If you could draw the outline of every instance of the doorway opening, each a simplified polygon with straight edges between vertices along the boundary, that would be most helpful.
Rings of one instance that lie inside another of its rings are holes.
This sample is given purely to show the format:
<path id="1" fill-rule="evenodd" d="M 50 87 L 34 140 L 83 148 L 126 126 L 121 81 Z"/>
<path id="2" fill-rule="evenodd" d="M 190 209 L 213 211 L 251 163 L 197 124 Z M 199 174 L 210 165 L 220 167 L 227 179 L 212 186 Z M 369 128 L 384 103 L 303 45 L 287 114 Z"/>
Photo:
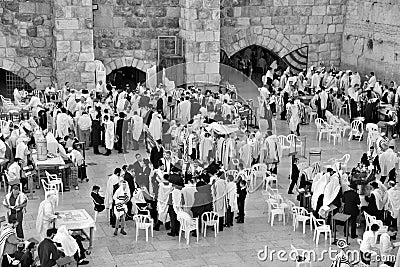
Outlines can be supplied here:
<path id="1" fill-rule="evenodd" d="M 115 86 L 118 88 L 124 88 L 128 83 L 130 88 L 136 88 L 138 83 L 143 84 L 146 80 L 146 73 L 136 68 L 132 67 L 123 67 L 112 71 L 108 76 L 107 74 L 107 81 L 109 81 Z"/>
<path id="2" fill-rule="evenodd" d="M 0 68 L 0 94 L 7 98 L 12 98 L 14 89 L 17 88 L 20 90 L 23 89 L 28 91 L 32 90 L 31 86 L 22 78 L 19 76 L 9 71 Z"/>
<path id="3" fill-rule="evenodd" d="M 262 86 L 262 77 L 266 72 L 268 67 L 275 62 L 277 66 L 276 71 L 278 74 L 280 70 L 287 68 L 287 64 L 278 55 L 271 51 L 261 46 L 255 45 L 251 45 L 239 51 L 233 55 L 228 59 L 224 55 L 224 53 L 221 53 L 222 62 L 226 63 L 230 66 L 236 69 L 241 72 L 245 75 L 249 77 L 258 86 Z"/>

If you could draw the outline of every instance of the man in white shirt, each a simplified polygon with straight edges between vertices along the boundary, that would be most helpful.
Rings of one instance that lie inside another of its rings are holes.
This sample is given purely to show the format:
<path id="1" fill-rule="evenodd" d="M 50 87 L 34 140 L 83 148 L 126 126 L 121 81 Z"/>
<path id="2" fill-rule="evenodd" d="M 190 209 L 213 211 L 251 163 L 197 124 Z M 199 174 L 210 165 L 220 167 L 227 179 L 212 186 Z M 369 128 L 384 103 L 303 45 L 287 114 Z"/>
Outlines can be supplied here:
<path id="1" fill-rule="evenodd" d="M 29 140 L 28 138 L 19 138 L 17 141 L 15 156 L 16 158 L 20 158 L 25 162 L 23 163 L 27 164 L 28 156 L 30 152 L 29 151 L 27 144 Z"/>
<path id="2" fill-rule="evenodd" d="M 23 160 L 19 158 L 15 158 L 15 160 L 8 168 L 8 177 L 7 175 L 8 180 L 8 184 L 11 185 L 15 184 L 22 183 L 22 188 L 25 188 L 25 186 L 27 183 L 27 179 L 21 177 L 21 167 L 23 163 Z"/>
<path id="3" fill-rule="evenodd" d="M 97 85 L 96 86 L 96 98 L 101 99 L 101 97 L 103 93 L 106 90 L 105 85 L 102 80 L 99 80 Z"/>
<path id="4" fill-rule="evenodd" d="M 85 142 L 85 148 L 86 150 L 89 149 L 89 144 L 90 132 L 92 124 L 92 121 L 90 117 L 87 112 L 84 111 L 80 117 L 79 117 L 77 122 L 78 128 L 78 137 L 81 142 Z"/>
<path id="5" fill-rule="evenodd" d="M 394 139 L 389 142 L 389 147 L 386 151 L 379 155 L 379 161 L 382 173 L 381 174 L 381 182 L 384 183 L 386 179 L 387 176 L 389 176 L 389 180 L 394 180 L 395 182 L 395 170 L 396 166 L 398 167 L 399 162 L 399 158 L 398 158 L 396 153 L 394 151 L 395 143 Z"/>
<path id="6" fill-rule="evenodd" d="M 368 88 L 374 88 L 375 86 L 375 84 L 377 80 L 376 81 L 376 77 L 374 73 L 375 72 L 372 72 L 370 73 L 371 77 L 366 76 L 368 77 L 366 78 L 369 78 L 368 83 Z"/>
<path id="7" fill-rule="evenodd" d="M 365 264 L 369 265 L 371 262 L 371 258 L 373 250 L 376 250 L 376 241 L 375 237 L 376 233 L 379 229 L 379 227 L 377 224 L 373 224 L 370 228 L 370 230 L 364 232 L 362 241 L 360 245 L 361 259 L 361 261 Z"/>
<path id="8" fill-rule="evenodd" d="M 380 244 L 379 242 L 380 248 L 380 254 L 384 263 L 390 266 L 394 266 L 392 260 L 391 262 L 391 257 L 394 261 L 395 256 L 394 251 L 394 247 L 391 241 L 391 237 L 396 235 L 397 232 L 396 227 L 392 226 L 388 226 L 388 230 L 386 233 L 382 233 L 380 237 Z"/>

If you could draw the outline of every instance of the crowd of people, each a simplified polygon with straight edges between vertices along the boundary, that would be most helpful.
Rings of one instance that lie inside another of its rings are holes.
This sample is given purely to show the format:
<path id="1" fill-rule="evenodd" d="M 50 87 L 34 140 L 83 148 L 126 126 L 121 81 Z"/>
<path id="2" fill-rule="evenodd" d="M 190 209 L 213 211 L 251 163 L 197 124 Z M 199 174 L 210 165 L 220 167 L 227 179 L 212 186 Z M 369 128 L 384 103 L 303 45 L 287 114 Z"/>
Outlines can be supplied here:
<path id="1" fill-rule="evenodd" d="M 300 136 L 300 125 L 308 122 L 309 112 L 316 112 L 318 118 L 326 118 L 327 111 L 335 115 L 340 115 L 343 106 L 349 106 L 350 120 L 364 116 L 364 123 L 397 120 L 398 91 L 394 82 L 384 86 L 372 72 L 363 84 L 359 73 L 320 66 L 297 73 L 279 68 L 273 63 L 268 67 L 262 62 L 261 70 L 266 71 L 258 100 L 259 107 L 256 115 L 260 124 L 265 123 L 267 129 L 252 130 L 249 126 L 249 112 L 252 103 L 241 102 L 229 86 L 222 86 L 216 91 L 199 89 L 195 86 L 184 88 L 167 88 L 161 85 L 156 88 L 146 88 L 139 84 L 137 88 L 119 87 L 99 81 L 94 91 L 75 90 L 67 83 L 58 90 L 49 85 L 44 91 L 28 97 L 26 92 L 16 88 L 14 92 L 14 109 L 33 113 L 30 118 L 21 118 L 21 123 L 8 123 L 2 130 L 0 138 L 0 158 L 6 159 L 2 166 L 7 172 L 6 179 L 11 188 L 3 203 L 9 212 L 8 220 L 11 224 L 5 231 L 4 243 L 17 245 L 24 237 L 22 226 L 23 212 L 28 200 L 24 193 L 28 190 L 26 177 L 23 170 L 32 164 L 32 150 L 35 145 L 35 132 L 40 129 L 55 153 L 78 168 L 81 181 L 87 180 L 83 150 L 92 147 L 94 153 L 109 156 L 115 151 L 124 154 L 144 148 L 150 154 L 148 159 L 135 151 L 135 162 L 116 168 L 108 180 L 104 197 L 99 194 L 100 188 L 94 185 L 91 196 L 94 201 L 96 211 L 109 213 L 110 225 L 115 228 L 114 235 L 127 235 L 125 221 L 135 219 L 135 215 L 148 213 L 155 223 L 154 229 L 159 231 L 162 224 L 170 231 L 167 235 L 174 236 L 178 235 L 180 221 L 185 218 L 199 218 L 200 223 L 205 212 L 215 212 L 219 219 L 219 230 L 233 226 L 234 211 L 238 222 L 243 224 L 245 215 L 245 201 L 249 188 L 248 180 L 228 171 L 233 170 L 242 171 L 259 163 L 267 165 L 269 175 L 277 175 L 277 166 L 281 160 L 282 150 L 274 125 L 277 116 L 287 121 L 290 133 Z M 335 205 L 334 213 L 339 211 L 344 202 L 344 213 L 351 215 L 351 237 L 357 238 L 355 227 L 360 205 L 352 178 L 357 173 L 364 173 L 364 167 L 372 166 L 368 178 L 372 188 L 365 198 L 367 204 L 363 211 L 384 221 L 389 227 L 388 235 L 393 235 L 397 226 L 398 186 L 395 182 L 395 167 L 398 161 L 393 145 L 383 134 L 373 145 L 370 151 L 363 156 L 359 167 L 354 169 L 354 173 L 344 173 L 340 167 L 329 169 L 324 173 L 314 172 L 312 184 L 303 177 L 306 173 L 297 167 L 297 160 L 293 161 L 289 193 L 293 193 L 296 184 L 300 181 L 299 189 L 308 187 L 312 194 L 312 209 L 316 218 L 331 216 L 327 214 L 327 206 Z M 71 234 L 62 227 L 55 232 L 52 224 L 57 218 L 54 208 L 54 197 L 48 197 L 39 207 L 37 229 L 43 239 L 39 256 L 56 258 L 56 250 L 48 241 L 59 234 L 62 241 L 80 250 L 68 251 L 69 256 L 75 256 L 78 261 L 85 263 L 83 249 L 79 235 Z M 378 113 L 380 105 L 389 106 L 386 113 Z M 381 174 L 381 180 L 374 181 L 377 174 Z M 1 255 L 13 255 L 9 250 Z M 8 236 L 15 232 L 15 240 Z"/>

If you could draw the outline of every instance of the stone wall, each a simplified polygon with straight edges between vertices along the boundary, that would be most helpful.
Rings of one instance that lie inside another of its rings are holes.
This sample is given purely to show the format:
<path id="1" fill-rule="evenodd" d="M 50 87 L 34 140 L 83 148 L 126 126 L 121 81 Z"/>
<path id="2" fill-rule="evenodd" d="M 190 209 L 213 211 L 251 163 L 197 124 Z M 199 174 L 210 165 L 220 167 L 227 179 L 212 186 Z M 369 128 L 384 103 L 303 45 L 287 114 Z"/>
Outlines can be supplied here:
<path id="1" fill-rule="evenodd" d="M 247 46 L 255 44 L 266 47 L 282 57 L 294 49 L 307 45 L 309 46 L 309 58 L 310 64 L 317 64 L 320 62 L 327 64 L 332 64 L 339 65 L 344 17 L 346 10 L 346 0 L 221 0 L 222 11 L 221 16 L 221 48 L 230 56 Z"/>
<path id="2" fill-rule="evenodd" d="M 390 0 L 349 0 L 343 37 L 342 66 L 348 68 L 359 71 L 364 74 L 375 71 L 379 80 L 384 80 L 388 81 L 395 78 L 399 83 L 400 73 L 400 9 L 398 1 Z"/>
<path id="3" fill-rule="evenodd" d="M 55 20 L 54 24 L 55 50 L 55 62 L 57 82 L 61 85 L 66 82 L 70 82 L 72 87 L 79 89 L 91 89 L 95 87 L 95 72 L 93 37 L 93 25 L 92 0 L 54 0 L 54 8 Z"/>
<path id="4" fill-rule="evenodd" d="M 186 79 L 187 83 L 198 82 L 215 83 L 219 83 L 220 79 L 219 69 L 220 53 L 220 0 L 181 0 L 181 16 L 180 23 L 181 29 L 180 36 L 184 39 L 185 43 L 186 75 Z"/>
<path id="5" fill-rule="evenodd" d="M 2 0 L 0 4 L 0 68 L 13 72 L 23 78 L 33 87 L 40 87 L 45 86 L 51 83 L 53 75 L 53 55 L 52 50 L 53 46 L 52 27 L 52 0 L 32 0 L 28 1 Z"/>
<path id="6" fill-rule="evenodd" d="M 107 66 L 118 68 L 134 64 L 133 66 L 145 71 L 150 66 L 156 64 L 157 58 L 157 36 L 177 36 L 179 32 L 179 19 L 180 13 L 179 0 L 93 0 L 93 4 L 98 4 L 98 10 L 94 12 L 94 34 L 95 58 L 101 60 Z"/>

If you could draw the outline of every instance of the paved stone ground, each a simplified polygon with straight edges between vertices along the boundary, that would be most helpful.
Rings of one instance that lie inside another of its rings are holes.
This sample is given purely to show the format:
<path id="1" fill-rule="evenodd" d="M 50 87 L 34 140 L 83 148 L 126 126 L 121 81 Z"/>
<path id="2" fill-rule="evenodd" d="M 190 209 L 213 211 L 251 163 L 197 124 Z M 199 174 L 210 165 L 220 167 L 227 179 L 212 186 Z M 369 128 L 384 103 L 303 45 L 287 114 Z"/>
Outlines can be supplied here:
<path id="1" fill-rule="evenodd" d="M 240 225 L 236 224 L 231 228 L 226 228 L 214 238 L 213 232 L 209 230 L 206 238 L 201 237 L 198 244 L 193 237 L 190 241 L 190 245 L 178 242 L 177 238 L 172 238 L 166 235 L 166 231 L 162 228 L 161 232 L 155 232 L 153 237 L 146 244 L 144 231 L 140 232 L 138 243 L 135 239 L 133 222 L 129 221 L 127 225 L 128 236 L 114 237 L 104 212 L 99 215 L 92 254 L 89 256 L 90 266 L 114 267 L 131 266 L 256 266 L 294 266 L 294 262 L 262 262 L 257 259 L 257 251 L 266 246 L 270 249 L 290 251 L 290 245 L 293 244 L 297 247 L 311 249 L 322 249 L 327 248 L 327 243 L 322 237 L 317 248 L 312 241 L 312 234 L 308 227 L 304 236 L 299 229 L 294 233 L 290 220 L 284 227 L 279 220 L 272 228 L 268 223 L 265 212 L 266 206 L 260 190 L 255 193 L 249 195 L 246 204 L 246 218 L 245 223 Z M 133 162 L 135 152 L 131 151 L 126 155 L 113 153 L 109 158 L 101 155 L 94 155 L 89 151 L 87 158 L 88 163 L 92 163 L 88 168 L 89 183 L 81 184 L 80 189 L 64 193 L 58 208 L 62 210 L 84 208 L 92 215 L 94 214 L 92 201 L 89 196 L 92 185 L 99 184 L 104 192 L 108 177 L 115 167 L 120 167 L 124 164 Z M 334 146 L 323 139 L 319 144 L 315 139 L 315 125 L 301 127 L 302 134 L 307 136 L 307 153 L 310 147 L 321 147 L 323 162 L 332 157 L 340 157 L 346 153 L 351 153 L 350 166 L 356 163 L 366 148 L 365 142 L 350 141 L 344 140 L 343 144 Z M 29 201 L 24 221 L 24 228 L 26 237 L 37 237 L 35 226 L 38 205 L 45 197 L 40 189 L 36 194 L 41 200 Z M 289 158 L 285 157 L 279 166 L 278 173 L 279 185 L 284 196 L 294 200 L 294 195 L 287 196 L 289 165 Z M 278 121 L 278 134 L 288 134 L 286 122 Z M 325 266 L 329 261 L 317 262 L 314 266 Z M 1 206 L 1 215 L 6 211 Z M 351 244 L 354 248 L 355 241 L 351 240 Z M 340 228 L 337 234 L 343 233 Z M 1 192 L 1 199 L 5 193 Z"/>

